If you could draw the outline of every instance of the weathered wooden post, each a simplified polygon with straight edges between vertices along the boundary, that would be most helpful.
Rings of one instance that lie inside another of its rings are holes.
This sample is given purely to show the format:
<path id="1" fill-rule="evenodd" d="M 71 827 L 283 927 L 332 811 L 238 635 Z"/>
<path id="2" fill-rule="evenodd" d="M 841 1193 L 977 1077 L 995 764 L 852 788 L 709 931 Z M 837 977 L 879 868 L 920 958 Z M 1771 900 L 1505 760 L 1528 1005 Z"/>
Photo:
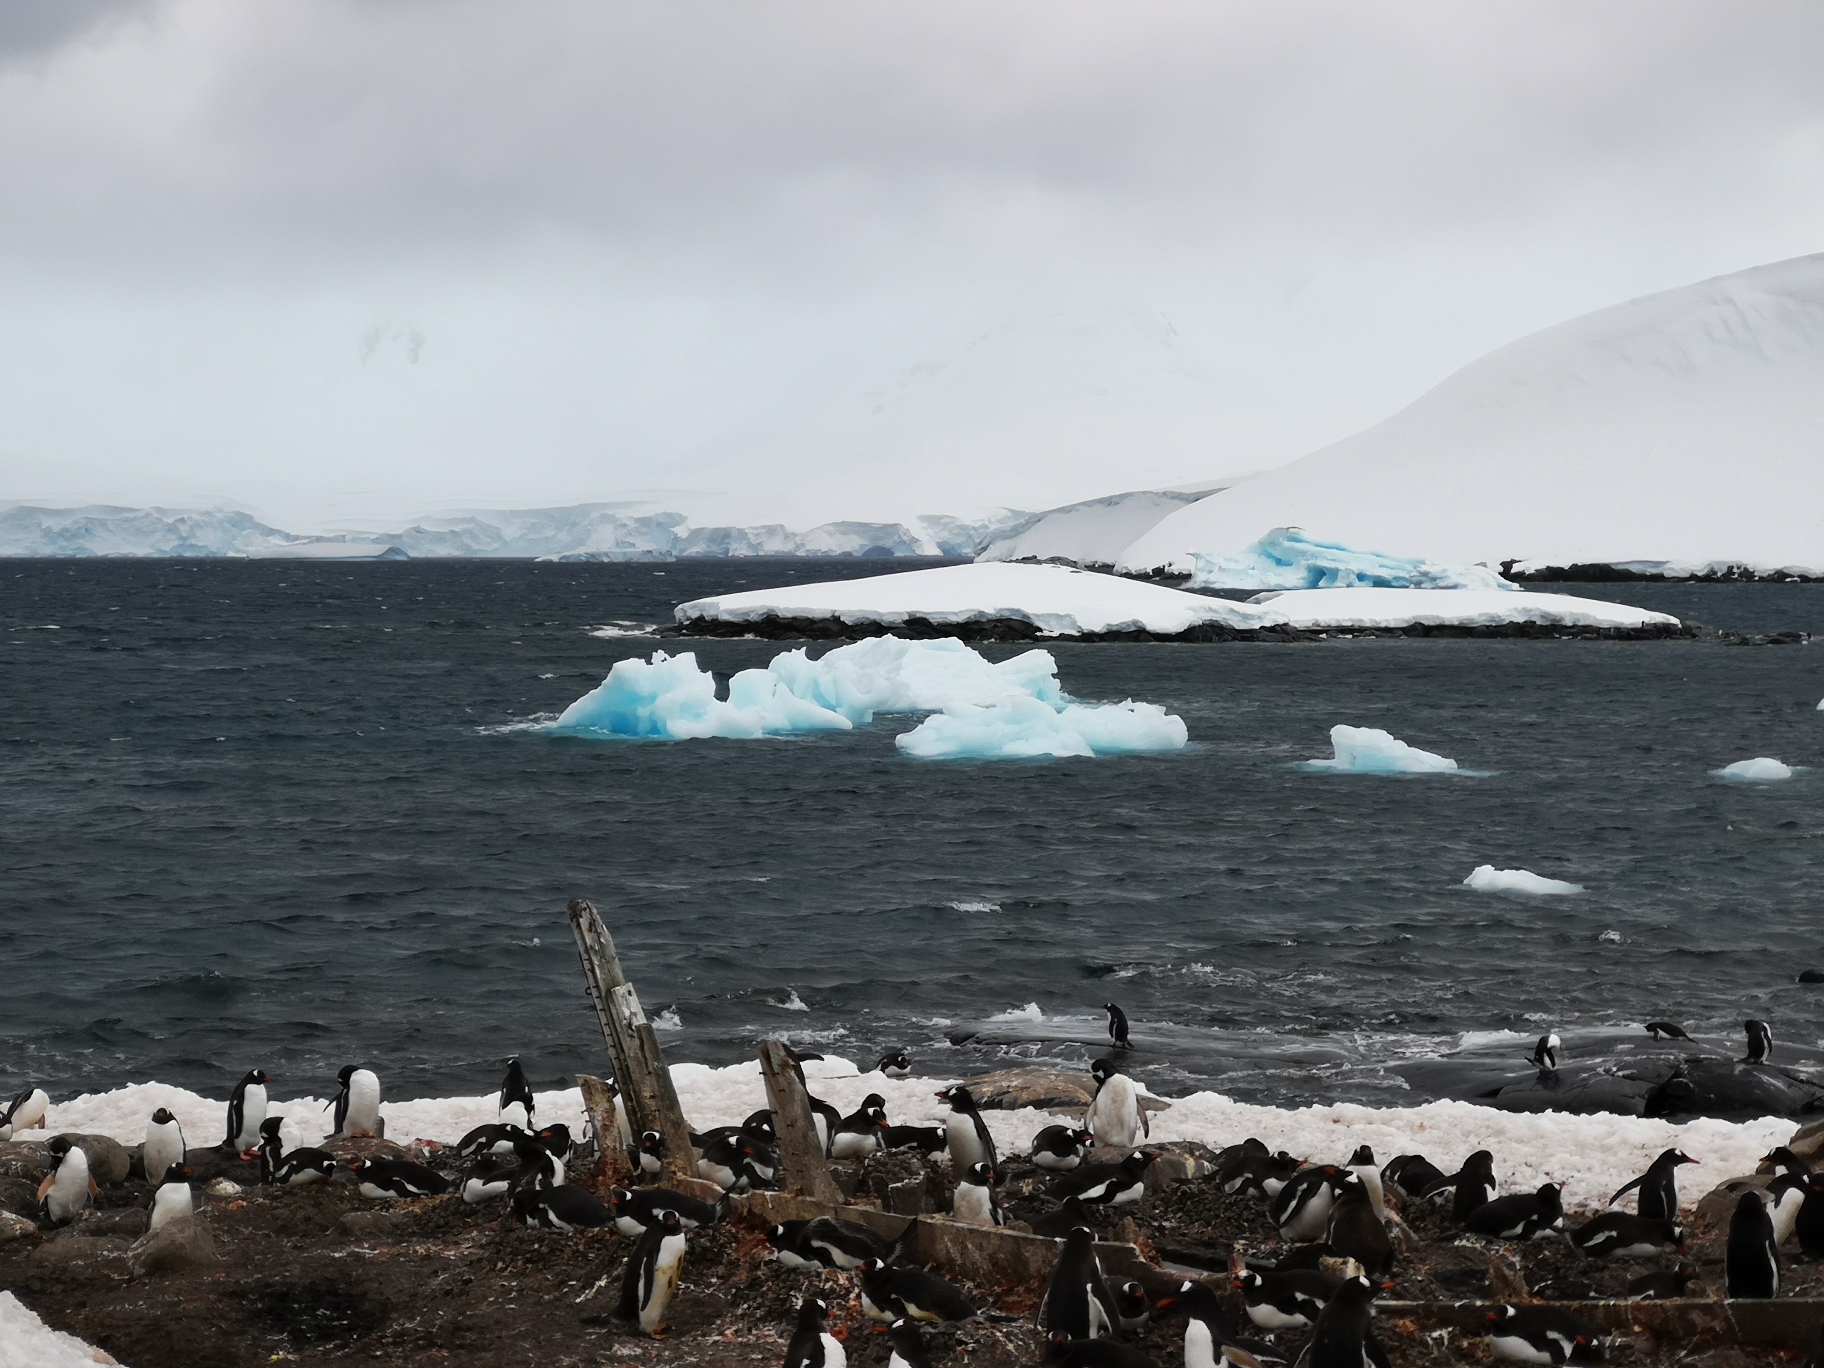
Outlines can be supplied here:
<path id="1" fill-rule="evenodd" d="M 770 1106 L 773 1111 L 780 1166 L 779 1179 L 781 1188 L 833 1205 L 841 1205 L 844 1199 L 831 1174 L 823 1146 L 820 1142 L 810 1104 L 787 1047 L 778 1040 L 766 1040 L 759 1046 L 759 1057 Z"/>
<path id="2" fill-rule="evenodd" d="M 620 1142 L 615 1116 L 616 1089 L 612 1083 L 599 1077 L 579 1074 L 577 1080 L 584 1107 L 597 1148 L 597 1162 L 592 1176 L 602 1184 L 626 1185 L 633 1175 L 630 1161 Z"/>
<path id="3" fill-rule="evenodd" d="M 615 1086 L 629 1126 L 635 1134 L 648 1130 L 658 1131 L 664 1139 L 663 1180 L 673 1188 L 696 1181 L 696 1169 L 689 1135 L 664 1056 L 632 986 L 625 979 L 611 938 L 592 904 L 580 899 L 569 902 L 568 913 L 590 994 L 594 1002 L 613 1069 Z M 600 1137 L 604 1150 L 621 1145 L 617 1128 L 610 1126 L 607 1134 Z"/>

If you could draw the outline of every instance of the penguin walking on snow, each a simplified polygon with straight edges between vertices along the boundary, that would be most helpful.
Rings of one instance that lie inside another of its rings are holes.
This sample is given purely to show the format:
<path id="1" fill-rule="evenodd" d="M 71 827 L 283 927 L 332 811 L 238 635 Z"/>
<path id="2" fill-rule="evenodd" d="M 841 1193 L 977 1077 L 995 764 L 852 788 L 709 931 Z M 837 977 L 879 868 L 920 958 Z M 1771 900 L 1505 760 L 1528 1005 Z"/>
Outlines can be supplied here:
<path id="1" fill-rule="evenodd" d="M 1129 1025 L 1125 1012 L 1117 1004 L 1106 1003 L 1101 1005 L 1108 1014 L 1108 1030 L 1111 1042 L 1116 1049 L 1133 1049 L 1129 1036 Z"/>
<path id="2" fill-rule="evenodd" d="M 232 1090 L 227 1109 L 227 1134 L 221 1148 L 237 1153 L 244 1159 L 252 1158 L 260 1143 L 261 1124 L 266 1119 L 267 1101 L 267 1087 L 273 1080 L 261 1070 L 256 1068 L 248 1072 Z"/>
<path id="3" fill-rule="evenodd" d="M 653 1338 L 660 1338 L 666 1329 L 664 1318 L 677 1284 L 686 1247 L 686 1236 L 676 1211 L 665 1210 L 644 1231 L 630 1255 L 623 1281 L 619 1313 L 624 1320 L 636 1321 L 641 1331 Z"/>
<path id="4" fill-rule="evenodd" d="M 1727 1298 L 1777 1298 L 1781 1283 L 1781 1264 L 1772 1221 L 1761 1194 L 1752 1191 L 1743 1193 L 1731 1218 L 1725 1249 L 1725 1281 Z"/>
<path id="5" fill-rule="evenodd" d="M 1751 1019 L 1744 1022 L 1746 1038 L 1746 1055 L 1738 1063 L 1764 1065 L 1770 1063 L 1772 1043 L 1771 1029 L 1765 1021 Z"/>
<path id="6" fill-rule="evenodd" d="M 938 1098 L 948 1104 L 954 1114 L 946 1128 L 946 1140 L 953 1172 L 961 1175 L 978 1163 L 986 1163 L 991 1170 L 998 1169 L 998 1158 L 994 1143 L 973 1096 L 965 1085 L 957 1084 L 937 1094 Z"/>
<path id="7" fill-rule="evenodd" d="M 187 1157 L 187 1149 L 180 1125 L 169 1109 L 159 1108 L 153 1114 L 148 1124 L 143 1150 L 143 1168 L 149 1182 L 157 1182 L 171 1166 L 185 1164 Z"/>
<path id="8" fill-rule="evenodd" d="M 508 1061 L 498 1098 L 497 1113 L 500 1121 L 517 1125 L 530 1129 L 536 1105 L 531 1088 L 522 1068 L 519 1058 L 515 1056 Z"/>
<path id="9" fill-rule="evenodd" d="M 268 1117 L 262 1122 L 259 1155 L 261 1185 L 298 1186 L 332 1179 L 337 1165 L 336 1157 L 324 1150 L 306 1147 L 285 1151 L 280 1133 L 283 1122 L 281 1117 Z"/>
<path id="10" fill-rule="evenodd" d="M 1530 1058 L 1530 1062 L 1543 1073 L 1556 1076 L 1558 1064 L 1558 1053 L 1561 1047 L 1561 1040 L 1555 1032 L 1548 1032 L 1545 1036 L 1540 1037 Z"/>
<path id="11" fill-rule="evenodd" d="M 846 1368 L 846 1352 L 842 1344 L 827 1328 L 827 1304 L 817 1297 L 807 1296 L 800 1305 L 796 1326 L 784 1359 L 784 1368 Z"/>
<path id="12" fill-rule="evenodd" d="M 377 1137 L 383 1135 L 383 1128 L 379 1115 L 381 1088 L 376 1073 L 352 1064 L 343 1067 L 338 1074 L 340 1089 L 332 1104 L 334 1111 L 333 1135 L 339 1137 Z"/>
<path id="13" fill-rule="evenodd" d="M 1101 1058 L 1092 1062 L 1091 1071 L 1098 1086 L 1085 1117 L 1085 1125 L 1092 1133 L 1097 1144 L 1125 1150 L 1135 1147 L 1143 1137 L 1150 1135 L 1150 1124 L 1140 1101 L 1140 1095 L 1134 1082 L 1120 1072 L 1113 1059 Z"/>
<path id="14" fill-rule="evenodd" d="M 190 1219 L 194 1214 L 194 1196 L 189 1180 L 191 1170 L 178 1161 L 168 1165 L 155 1192 L 148 1224 L 148 1233 L 154 1232 L 173 1221 Z"/>
<path id="15" fill-rule="evenodd" d="M 1118 1311 L 1094 1248 L 1095 1234 L 1086 1227 L 1076 1227 L 1068 1233 L 1056 1260 L 1038 1310 L 1037 1327 L 1046 1334 L 1064 1333 L 1073 1339 L 1094 1339 L 1113 1334 L 1119 1323 Z"/>
<path id="16" fill-rule="evenodd" d="M 48 1095 L 40 1088 L 28 1086 L 14 1097 L 4 1112 L 0 1112 L 0 1143 L 10 1140 L 16 1131 L 44 1127 L 49 1104 Z"/>
<path id="17" fill-rule="evenodd" d="M 52 1169 L 38 1187 L 38 1196 L 44 1218 L 54 1225 L 64 1225 L 76 1219 L 99 1191 L 91 1176 L 85 1151 L 60 1134 L 52 1139 L 47 1147 Z"/>
<path id="18" fill-rule="evenodd" d="M 1654 1160 L 1645 1173 L 1621 1187 L 1609 1200 L 1608 1205 L 1612 1206 L 1628 1191 L 1638 1189 L 1637 1214 L 1643 1218 L 1659 1220 L 1675 1220 L 1678 1212 L 1678 1198 L 1675 1177 L 1676 1169 L 1683 1164 L 1694 1164 L 1698 1162 L 1675 1147 L 1664 1151 Z"/>

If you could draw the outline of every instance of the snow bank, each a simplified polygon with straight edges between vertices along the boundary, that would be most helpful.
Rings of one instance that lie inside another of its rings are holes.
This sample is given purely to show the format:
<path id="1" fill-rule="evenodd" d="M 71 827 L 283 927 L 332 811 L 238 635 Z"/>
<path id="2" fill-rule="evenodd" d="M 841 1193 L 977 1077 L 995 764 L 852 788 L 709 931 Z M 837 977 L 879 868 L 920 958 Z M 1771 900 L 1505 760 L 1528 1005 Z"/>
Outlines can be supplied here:
<path id="1" fill-rule="evenodd" d="M 1190 588 L 1284 590 L 1315 588 L 1370 587 L 1433 589 L 1510 589 L 1514 586 L 1485 565 L 1445 566 L 1420 558 L 1404 558 L 1373 551 L 1362 551 L 1308 537 L 1300 529 L 1277 527 L 1235 555 L 1194 552 Z"/>
<path id="2" fill-rule="evenodd" d="M 1582 564 L 1742 565 L 1764 573 L 1821 566 L 1818 510 L 1824 507 L 1824 464 L 1817 457 L 1824 422 L 1824 255 L 1813 255 L 1732 274 L 1601 310 L 1504 346 L 1454 374 L 1400 412 L 1366 431 L 1169 515 L 1122 553 L 1116 569 L 1142 573 L 1164 568 L 1192 572 L 1198 555 L 1236 556 L 1266 527 L 1296 525 L 1344 545 L 1386 547 L 1452 564 L 1567 566 Z"/>
<path id="3" fill-rule="evenodd" d="M 925 759 L 1075 757 L 1180 750 L 1188 743 L 1186 723 L 1157 705 L 1130 701 L 1104 706 L 1069 705 L 1058 709 L 1034 699 L 1011 698 L 985 706 L 954 705 L 922 722 L 917 728 L 896 738 L 897 748 Z"/>
<path id="4" fill-rule="evenodd" d="M 1510 870 L 1496 870 L 1490 865 L 1483 865 L 1476 868 L 1463 882 L 1464 886 L 1481 892 L 1511 893 L 1546 896 L 1579 894 L 1585 891 L 1582 886 L 1537 875 L 1524 869 Z"/>
<path id="5" fill-rule="evenodd" d="M 1678 627 L 1678 619 L 1668 615 L 1604 601 L 1567 595 L 1511 590 L 1437 590 L 1361 587 L 1353 588 L 1297 590 L 1258 596 L 1248 605 L 1264 609 L 1260 625 L 1282 625 L 1313 631 L 1356 629 L 1397 629 L 1413 625 L 1470 627 L 1530 623 L 1545 627 L 1588 627 L 1633 629 L 1643 627 Z"/>
<path id="6" fill-rule="evenodd" d="M 1090 500 L 1034 514 L 997 534 L 976 556 L 977 561 L 1057 560 L 1081 567 L 1108 568 L 1133 541 L 1170 514 L 1225 486 L 1219 483 L 1197 492 L 1165 491 L 1136 491 Z"/>
<path id="7" fill-rule="evenodd" d="M 1413 747 L 1384 730 L 1337 725 L 1330 732 L 1334 755 L 1330 759 L 1316 758 L 1304 763 L 1304 768 L 1318 771 L 1383 774 L 1457 772 L 1457 761 Z"/>
<path id="8" fill-rule="evenodd" d="M 112 1365 L 118 1362 L 112 1356 L 72 1335 L 52 1329 L 8 1292 L 0 1292 L 0 1368 L 92 1368 L 96 1365 Z"/>
<path id="9" fill-rule="evenodd" d="M 1727 782 L 1747 784 L 1773 783 L 1790 779 L 1794 773 L 1793 769 L 1780 761 L 1769 757 L 1759 757 L 1752 759 L 1735 762 L 1711 773 Z"/>

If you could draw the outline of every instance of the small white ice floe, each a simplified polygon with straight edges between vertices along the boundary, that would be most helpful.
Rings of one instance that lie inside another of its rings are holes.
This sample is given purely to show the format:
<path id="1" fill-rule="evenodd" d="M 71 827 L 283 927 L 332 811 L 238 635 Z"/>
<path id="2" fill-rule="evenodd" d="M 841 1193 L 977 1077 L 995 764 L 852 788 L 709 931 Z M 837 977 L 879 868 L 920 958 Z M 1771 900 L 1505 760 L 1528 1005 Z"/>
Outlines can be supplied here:
<path id="1" fill-rule="evenodd" d="M 1458 772 L 1458 765 L 1455 760 L 1416 748 L 1381 729 L 1336 725 L 1330 731 L 1334 758 L 1313 758 L 1300 767 L 1314 771 L 1385 774 Z"/>
<path id="2" fill-rule="evenodd" d="M 1776 759 L 1769 757 L 1759 757 L 1752 759 L 1735 762 L 1711 773 L 1725 782 L 1738 783 L 1772 783 L 1790 779 L 1794 773 L 1793 768 Z"/>
<path id="3" fill-rule="evenodd" d="M 1537 895 L 1570 895 L 1585 892 L 1583 886 L 1544 877 L 1523 869 L 1497 870 L 1491 865 L 1484 865 L 1476 868 L 1462 883 L 1475 891 Z"/>
<path id="4" fill-rule="evenodd" d="M 651 1017 L 651 1023 L 655 1031 L 669 1031 L 682 1030 L 684 1025 L 675 1007 L 671 1006 Z"/>
<path id="5" fill-rule="evenodd" d="M 784 1010 L 803 1012 L 807 1012 L 811 1009 L 802 1000 L 794 988 L 788 988 L 787 995 L 783 1001 L 774 1001 L 771 1005 Z"/>

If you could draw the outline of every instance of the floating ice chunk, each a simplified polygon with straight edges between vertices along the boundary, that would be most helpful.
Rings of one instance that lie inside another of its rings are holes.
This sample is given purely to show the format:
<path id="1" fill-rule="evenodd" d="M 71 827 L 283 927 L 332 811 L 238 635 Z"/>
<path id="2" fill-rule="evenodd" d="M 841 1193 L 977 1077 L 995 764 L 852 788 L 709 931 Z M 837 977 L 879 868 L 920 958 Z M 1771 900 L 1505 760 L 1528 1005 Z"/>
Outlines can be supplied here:
<path id="1" fill-rule="evenodd" d="M 853 724 L 842 715 L 797 698 L 766 670 L 746 670 L 732 677 L 727 701 L 716 700 L 714 677 L 699 668 L 693 652 L 673 657 L 656 650 L 650 661 L 629 659 L 616 662 L 602 685 L 571 704 L 549 729 L 561 732 L 630 737 L 689 739 L 714 737 L 751 738 L 780 733 L 850 729 Z"/>
<path id="2" fill-rule="evenodd" d="M 1496 870 L 1490 864 L 1477 867 L 1463 882 L 1465 886 L 1478 891 L 1535 895 L 1569 895 L 1585 892 L 1582 886 L 1537 875 L 1527 870 Z"/>
<path id="3" fill-rule="evenodd" d="M 1367 586 L 1375 587 L 1437 589 L 1511 589 L 1515 587 L 1490 568 L 1481 565 L 1461 566 L 1442 565 L 1420 558 L 1405 558 L 1314 540 L 1295 528 L 1275 528 L 1233 557 L 1195 552 L 1189 588 L 1268 589 L 1286 590 Z"/>
<path id="4" fill-rule="evenodd" d="M 777 655 L 768 668 L 796 697 L 842 714 L 857 725 L 869 721 L 874 713 L 933 712 L 958 703 L 984 704 L 1014 694 L 1058 704 L 1063 697 L 1054 659 L 1047 650 L 1030 650 L 997 665 L 956 638 L 920 642 L 884 635 L 837 648 L 812 661 L 803 648 Z"/>
<path id="5" fill-rule="evenodd" d="M 681 1030 L 685 1027 L 674 1005 L 667 1008 L 656 1014 L 651 1018 L 651 1024 L 656 1031 L 674 1031 Z"/>
<path id="6" fill-rule="evenodd" d="M 1184 722 L 1158 705 L 1129 701 L 1108 705 L 1069 704 L 1060 709 L 1032 698 L 1008 698 L 983 706 L 956 704 L 926 719 L 918 727 L 895 738 L 898 749 L 925 759 L 1077 757 L 1183 749 L 1189 736 Z"/>
<path id="7" fill-rule="evenodd" d="M 1793 777 L 1794 770 L 1777 759 L 1766 757 L 1759 757 L 1753 759 L 1735 762 L 1711 773 L 1726 782 L 1750 784 L 1779 782 Z"/>
<path id="8" fill-rule="evenodd" d="M 1416 748 L 1381 729 L 1336 725 L 1330 731 L 1334 757 L 1329 759 L 1317 758 L 1304 763 L 1306 769 L 1337 772 L 1389 774 L 1455 772 L 1459 769 L 1455 760 Z"/>

